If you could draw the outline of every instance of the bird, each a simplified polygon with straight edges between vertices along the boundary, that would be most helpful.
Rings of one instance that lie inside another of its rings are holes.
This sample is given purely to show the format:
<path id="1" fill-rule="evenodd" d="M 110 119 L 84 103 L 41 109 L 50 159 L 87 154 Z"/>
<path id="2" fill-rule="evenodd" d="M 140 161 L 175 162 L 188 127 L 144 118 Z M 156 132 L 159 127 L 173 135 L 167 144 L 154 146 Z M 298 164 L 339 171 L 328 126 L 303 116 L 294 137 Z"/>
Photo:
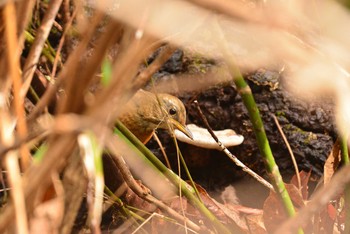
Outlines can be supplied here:
<path id="1" fill-rule="evenodd" d="M 157 128 L 166 129 L 171 131 L 177 129 L 182 132 L 192 140 L 192 134 L 189 129 L 185 126 L 186 118 L 186 110 L 184 105 L 180 99 L 172 95 L 164 93 L 153 93 L 141 89 L 135 93 L 133 97 L 127 102 L 119 118 L 119 119 L 142 143 L 146 144 L 151 138 Z"/>

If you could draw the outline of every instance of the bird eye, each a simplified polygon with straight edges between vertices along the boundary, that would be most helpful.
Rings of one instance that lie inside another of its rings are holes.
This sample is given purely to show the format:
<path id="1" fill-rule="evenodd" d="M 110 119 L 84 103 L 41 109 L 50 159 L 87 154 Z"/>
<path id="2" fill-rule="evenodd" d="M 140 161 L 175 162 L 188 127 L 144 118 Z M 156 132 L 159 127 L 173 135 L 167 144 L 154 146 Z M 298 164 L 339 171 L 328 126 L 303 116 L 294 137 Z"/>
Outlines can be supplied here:
<path id="1" fill-rule="evenodd" d="M 171 115 L 175 115 L 177 112 L 176 108 L 173 107 L 169 109 L 169 114 Z"/>

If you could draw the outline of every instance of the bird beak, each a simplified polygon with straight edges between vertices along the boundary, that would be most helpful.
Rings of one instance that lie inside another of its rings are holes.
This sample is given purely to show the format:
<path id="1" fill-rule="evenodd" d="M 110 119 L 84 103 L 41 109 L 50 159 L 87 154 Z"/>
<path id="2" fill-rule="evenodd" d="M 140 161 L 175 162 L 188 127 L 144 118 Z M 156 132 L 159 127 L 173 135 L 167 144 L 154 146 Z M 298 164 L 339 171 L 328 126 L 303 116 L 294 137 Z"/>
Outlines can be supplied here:
<path id="1" fill-rule="evenodd" d="M 193 136 L 191 132 L 187 127 L 175 120 L 171 118 L 169 118 L 169 122 L 171 123 L 174 128 L 182 132 L 188 137 L 192 140 L 193 140 Z"/>

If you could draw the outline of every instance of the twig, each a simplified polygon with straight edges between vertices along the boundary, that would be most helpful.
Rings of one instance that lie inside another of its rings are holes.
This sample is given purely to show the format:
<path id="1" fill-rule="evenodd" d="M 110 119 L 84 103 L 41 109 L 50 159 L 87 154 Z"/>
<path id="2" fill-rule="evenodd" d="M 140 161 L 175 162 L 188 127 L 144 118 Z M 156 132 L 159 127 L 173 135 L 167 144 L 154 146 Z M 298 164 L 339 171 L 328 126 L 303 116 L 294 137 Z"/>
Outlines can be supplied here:
<path id="1" fill-rule="evenodd" d="M 92 24 L 86 26 L 82 31 L 82 35 L 85 35 L 80 43 L 70 55 L 67 62 L 65 63 L 65 67 L 60 73 L 58 77 L 55 81 L 55 83 L 50 83 L 44 94 L 28 117 L 28 122 L 33 121 L 37 116 L 41 114 L 41 113 L 47 105 L 52 99 L 60 86 L 64 81 L 70 77 L 67 73 L 74 71 L 77 62 L 83 53 L 89 42 L 89 41 L 93 34 L 103 15 L 99 10 L 94 16 L 92 20 L 91 19 Z"/>
<path id="2" fill-rule="evenodd" d="M 181 191 L 183 195 L 187 197 L 191 204 L 195 206 L 203 215 L 205 217 L 212 222 L 214 227 L 217 228 L 218 232 L 223 233 L 230 233 L 230 231 L 221 223 L 219 221 L 194 195 L 192 191 L 188 189 L 188 184 L 182 180 L 162 164 L 157 157 L 153 155 L 151 151 L 147 148 L 134 136 L 132 134 L 120 121 L 116 121 L 116 128 L 117 126 L 116 132 L 119 136 L 123 136 L 129 143 L 133 145 L 146 157 L 145 160 L 149 161 L 161 172 L 175 185 L 181 184 Z"/>
<path id="3" fill-rule="evenodd" d="M 19 47 L 23 48 L 24 44 L 23 44 L 25 36 L 25 30 L 28 25 L 28 22 L 30 22 L 34 6 L 36 1 L 34 0 L 29 0 L 25 1 L 22 1 L 17 3 L 18 5 L 18 11 L 17 15 L 18 23 L 18 31 L 20 35 L 18 39 L 19 43 L 18 42 Z M 19 53 L 21 52 L 20 50 Z"/>
<path id="4" fill-rule="evenodd" d="M 2 156 L 12 150 L 16 150 L 21 147 L 21 145 L 25 144 L 36 139 L 39 141 L 46 137 L 49 133 L 48 131 L 33 131 L 26 136 L 26 138 L 22 139 L 18 139 L 10 145 L 9 146 L 5 146 L 2 144 L 0 144 L 0 160 Z"/>
<path id="5" fill-rule="evenodd" d="M 8 76 L 12 78 L 13 86 L 13 90 L 15 111 L 17 118 L 17 127 L 19 138 L 25 138 L 27 134 L 27 127 L 25 119 L 24 101 L 24 97 L 20 96 L 20 91 L 22 87 L 22 81 L 20 75 L 20 70 L 18 44 L 17 34 L 16 13 L 15 4 L 13 1 L 9 1 L 6 5 L 3 12 L 3 20 L 5 23 L 5 35 L 7 46 L 6 53 L 8 64 Z M 25 146 L 21 146 L 20 149 L 21 165 L 23 170 L 27 169 L 31 162 L 31 159 L 29 151 Z"/>
<path id="6" fill-rule="evenodd" d="M 139 227 L 132 232 L 132 234 L 138 233 L 138 232 L 143 225 L 150 221 L 153 217 L 166 218 L 165 216 L 158 213 L 154 213 L 148 217 Z M 194 230 L 192 230 L 178 223 L 175 223 L 175 224 L 180 226 L 184 228 L 187 234 L 188 232 L 189 231 L 190 231 L 194 233 L 199 233 Z"/>
<path id="7" fill-rule="evenodd" d="M 19 54 L 20 53 L 18 45 L 17 31 L 16 10 L 14 1 L 9 0 L 2 10 L 2 17 L 5 27 L 5 41 L 7 45 L 6 52 L 6 56 L 8 69 L 8 73 L 6 75 L 12 79 L 15 110 L 17 117 L 17 125 L 19 137 L 21 139 L 25 138 L 27 134 L 27 128 L 25 120 L 25 113 L 23 105 L 24 100 L 20 95 L 20 91 L 22 84 L 20 75 Z M 5 166 L 9 173 L 8 177 L 10 186 L 13 190 L 11 194 L 13 205 L 13 212 L 16 219 L 16 228 L 18 233 L 28 233 L 28 225 L 25 199 L 23 189 L 22 179 L 19 165 L 17 152 L 13 151 L 9 151 L 5 157 Z M 0 104 L 1 124 L 1 140 L 6 146 L 10 146 L 14 140 L 14 130 L 12 127 L 11 121 L 5 101 L 1 99 Z M 30 155 L 28 150 L 23 144 L 20 148 L 20 152 L 23 170 L 27 169 L 30 163 Z"/>
<path id="8" fill-rule="evenodd" d="M 26 205 L 23 192 L 23 181 L 20 174 L 20 169 L 18 163 L 18 158 L 16 152 L 11 151 L 6 154 L 5 159 L 5 165 L 8 172 L 8 178 L 9 184 L 12 190 L 10 194 L 13 202 L 14 202 L 16 221 L 17 233 L 28 233 L 28 224 L 26 212 Z"/>
<path id="9" fill-rule="evenodd" d="M 71 18 L 72 18 L 70 12 L 70 0 L 64 0 L 63 3 L 63 11 L 64 17 L 63 17 L 66 24 Z"/>
<path id="10" fill-rule="evenodd" d="M 209 133 L 210 133 L 213 138 L 221 148 L 224 153 L 238 166 L 242 168 L 242 170 L 246 172 L 259 182 L 266 187 L 271 190 L 274 190 L 273 186 L 263 178 L 257 174 L 248 167 L 245 165 L 235 156 L 221 143 L 208 123 L 207 119 L 201 110 L 201 109 L 197 100 L 194 100 L 197 110 Z"/>
<path id="11" fill-rule="evenodd" d="M 65 90 L 67 98 L 62 101 L 58 107 L 58 113 L 63 112 L 76 112 L 80 113 L 84 108 L 86 103 L 84 99 L 95 73 L 100 70 L 99 69 L 107 50 L 110 46 L 115 40 L 119 40 L 122 35 L 122 26 L 115 22 L 111 21 L 106 27 L 105 31 L 97 41 L 97 45 L 94 49 L 93 55 L 87 59 L 87 62 L 83 61 L 79 61 L 75 66 L 76 66 L 72 72 L 70 79 L 67 80 L 65 84 Z M 99 106 L 102 103 L 98 103 Z M 79 85 L 75 84 L 79 83 Z"/>
<path id="12" fill-rule="evenodd" d="M 21 233 L 28 233 L 28 226 L 26 209 L 26 205 L 24 197 L 22 176 L 20 170 L 18 158 L 18 151 L 8 151 L 4 156 L 4 165 L 8 172 L 6 176 L 8 179 L 9 185 L 12 190 L 10 194 L 13 207 L 13 211 L 16 219 L 16 232 Z M 14 141 L 14 130 L 10 116 L 8 110 L 5 105 L 5 102 L 0 102 L 0 121 L 1 129 L 0 136 L 2 144 L 6 147 L 10 147 Z M 3 186 L 3 181 L 2 170 L 1 173 L 1 183 Z M 7 4 L 13 4 L 12 2 Z"/>
<path id="13" fill-rule="evenodd" d="M 22 98 L 24 98 L 29 88 L 35 71 L 37 67 L 37 64 L 44 46 L 45 42 L 46 41 L 58 11 L 63 0 L 51 0 L 49 6 L 46 12 L 43 20 L 35 38 L 35 39 L 25 63 L 23 71 L 24 71 L 23 76 L 24 83 L 21 89 L 21 94 Z"/>
<path id="14" fill-rule="evenodd" d="M 50 146 L 48 150 L 50 153 L 50 157 L 44 157 L 40 165 L 33 165 L 28 169 L 23 177 L 24 182 L 23 185 L 24 194 L 26 202 L 33 201 L 33 198 L 36 194 L 39 188 L 50 185 L 51 177 L 46 176 L 52 174 L 50 173 L 57 170 L 59 171 L 63 168 L 65 160 L 69 156 L 75 144 L 75 134 L 66 134 L 55 139 Z M 0 218 L 0 233 L 2 233 L 11 225 L 14 220 L 15 211 L 13 204 L 9 203 L 2 211 Z M 32 212 L 29 208 L 27 212 Z M 26 181 L 30 181 L 30 183 L 26 183 Z"/>
<path id="15" fill-rule="evenodd" d="M 136 80 L 136 82 L 135 86 L 139 87 L 143 87 L 150 79 L 155 72 L 159 70 L 164 63 L 169 59 L 176 49 L 176 48 L 170 45 L 166 45 L 159 53 L 155 60 L 144 70 L 139 74 L 137 76 L 135 80 Z"/>
<path id="16" fill-rule="evenodd" d="M 273 117 L 277 127 L 286 145 L 292 160 L 294 166 L 297 179 L 299 191 L 301 192 L 301 182 L 300 175 L 298 167 L 294 154 L 286 137 L 281 127 L 277 118 L 274 114 L 270 115 Z"/>
<path id="17" fill-rule="evenodd" d="M 156 141 L 159 146 L 165 160 L 168 168 L 171 169 L 171 166 L 167 155 L 161 142 L 159 138 L 155 132 L 153 133 L 153 137 Z"/>
<path id="18" fill-rule="evenodd" d="M 154 197 L 148 193 L 136 182 L 124 161 L 122 157 L 118 155 L 118 151 L 116 148 L 116 144 L 111 143 L 107 146 L 112 153 L 112 158 L 115 163 L 120 171 L 125 181 L 133 192 L 134 192 L 140 197 L 154 204 L 166 212 L 173 217 L 181 222 L 186 223 L 187 223 L 188 226 L 197 231 L 199 231 L 202 229 L 200 227 L 188 219 L 180 215 L 175 211 L 165 204 Z M 111 137 L 107 139 L 111 139 L 114 137 Z"/>
<path id="19" fill-rule="evenodd" d="M 52 80 L 55 76 L 59 58 L 60 58 L 61 51 L 63 47 L 66 37 L 66 36 L 68 32 L 68 28 L 69 30 L 77 13 L 78 9 L 75 9 L 72 15 L 69 20 L 64 27 L 64 31 L 59 43 L 56 53 L 52 70 L 51 75 Z"/>

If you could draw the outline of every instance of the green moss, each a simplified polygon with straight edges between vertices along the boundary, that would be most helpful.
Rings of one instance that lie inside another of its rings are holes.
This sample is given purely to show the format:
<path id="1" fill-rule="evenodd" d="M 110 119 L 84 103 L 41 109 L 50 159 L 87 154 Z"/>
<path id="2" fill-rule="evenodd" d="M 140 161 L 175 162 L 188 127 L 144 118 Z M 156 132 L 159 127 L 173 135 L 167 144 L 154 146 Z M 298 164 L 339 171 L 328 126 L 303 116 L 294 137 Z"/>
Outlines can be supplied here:
<path id="1" fill-rule="evenodd" d="M 286 115 L 284 111 L 276 111 L 275 114 L 277 117 L 281 117 L 279 116 L 285 117 Z"/>
<path id="2" fill-rule="evenodd" d="M 302 143 L 306 145 L 310 144 L 311 142 L 312 141 L 317 139 L 317 135 L 311 132 L 307 131 L 305 131 L 291 124 L 288 124 L 283 127 L 286 130 L 290 131 L 292 133 L 299 135 L 304 139 Z"/>

